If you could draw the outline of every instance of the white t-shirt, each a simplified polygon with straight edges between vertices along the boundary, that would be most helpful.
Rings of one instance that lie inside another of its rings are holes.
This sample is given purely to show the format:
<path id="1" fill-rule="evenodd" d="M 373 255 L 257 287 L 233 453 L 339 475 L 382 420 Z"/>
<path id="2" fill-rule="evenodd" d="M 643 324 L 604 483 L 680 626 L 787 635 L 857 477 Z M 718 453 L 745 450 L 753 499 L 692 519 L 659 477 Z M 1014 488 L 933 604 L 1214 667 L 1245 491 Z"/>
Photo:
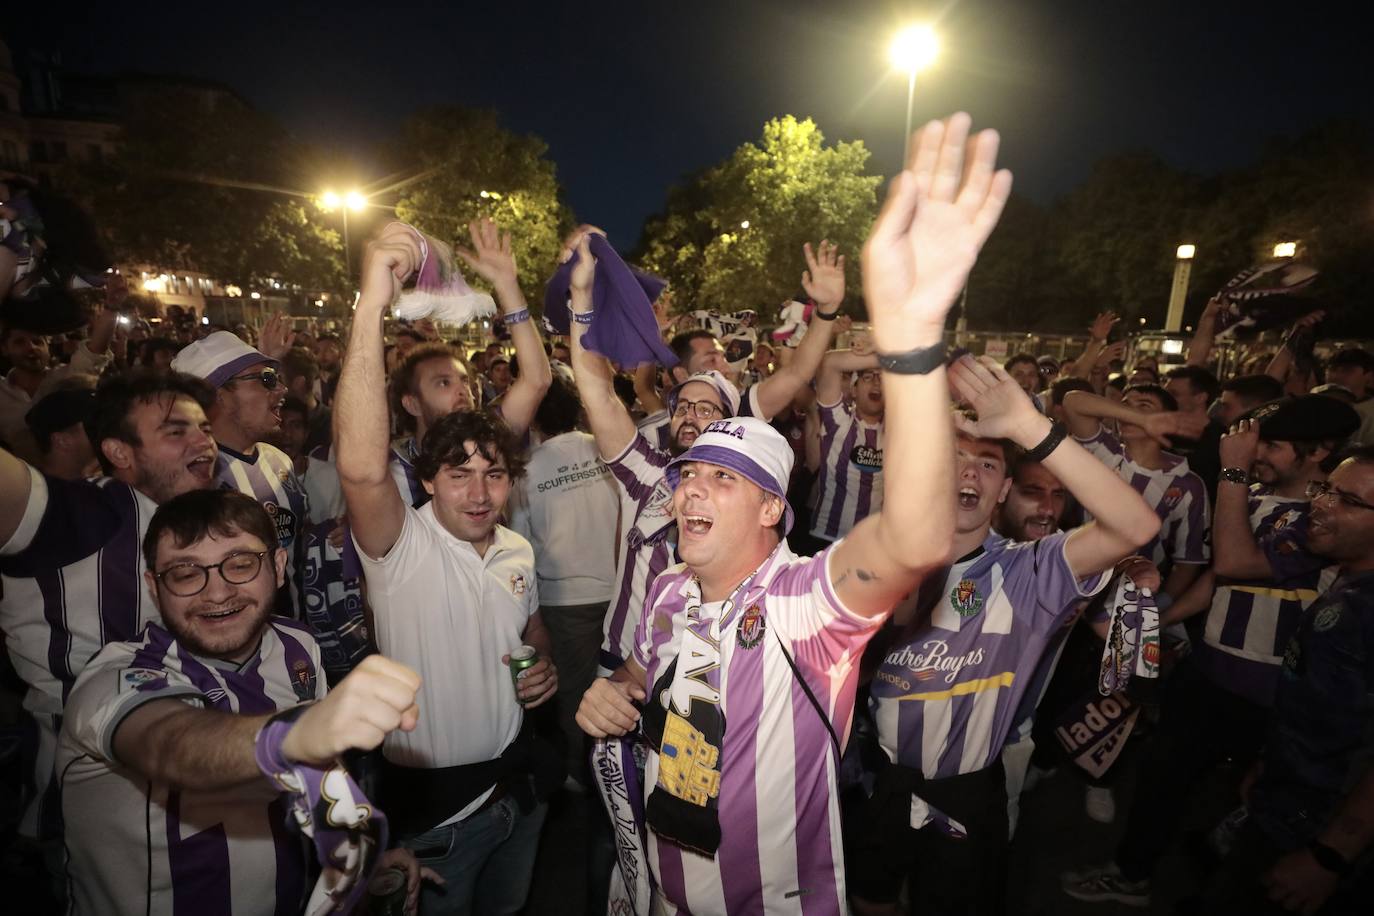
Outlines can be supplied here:
<path id="1" fill-rule="evenodd" d="M 308 463 L 306 472 L 300 478 L 308 499 L 308 518 L 313 525 L 340 517 L 345 513 L 345 504 L 339 476 L 335 465 L 331 462 L 323 459 L 307 456 Z"/>
<path id="2" fill-rule="evenodd" d="M 524 718 L 503 656 L 522 644 L 522 633 L 539 604 L 532 547 L 522 536 L 497 525 L 492 544 L 481 558 L 471 544 L 448 533 L 435 516 L 432 502 L 417 510 L 407 506 L 401 533 L 386 556 L 373 559 L 358 545 L 374 619 L 374 636 L 383 655 L 414 668 L 424 680 L 418 697 L 419 721 L 414 732 L 392 731 L 383 744 L 384 757 L 396 764 L 420 768 L 441 768 L 496 759 L 517 736 Z M 480 806 L 490 792 L 485 792 L 438 826 L 458 820 Z"/>
<path id="3" fill-rule="evenodd" d="M 592 435 L 572 430 L 545 441 L 532 451 L 525 476 L 513 496 L 511 527 L 529 540 L 534 548 L 541 603 L 551 606 L 578 605 L 609 601 L 614 591 L 619 492 L 607 466 L 600 460 Z"/>

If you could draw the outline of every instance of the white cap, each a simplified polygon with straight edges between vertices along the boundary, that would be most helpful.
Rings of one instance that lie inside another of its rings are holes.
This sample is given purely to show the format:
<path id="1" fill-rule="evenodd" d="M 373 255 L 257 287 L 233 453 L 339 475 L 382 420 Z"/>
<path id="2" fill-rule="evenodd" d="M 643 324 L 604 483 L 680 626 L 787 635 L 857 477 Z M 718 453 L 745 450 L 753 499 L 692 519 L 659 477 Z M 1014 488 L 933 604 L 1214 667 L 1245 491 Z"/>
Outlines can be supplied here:
<path id="1" fill-rule="evenodd" d="M 672 460 L 665 469 L 665 477 L 675 490 L 680 480 L 680 465 L 685 462 L 701 462 L 729 468 L 750 480 L 764 490 L 783 499 L 785 515 L 785 533 L 791 530 L 795 516 L 786 499 L 787 488 L 794 461 L 794 452 L 787 440 L 767 422 L 754 417 L 735 417 L 711 422 L 686 452 Z"/>
<path id="2" fill-rule="evenodd" d="M 277 368 L 278 362 L 245 343 L 230 331 L 217 331 L 183 348 L 172 361 L 171 369 L 201 378 L 215 388 L 219 388 L 232 377 L 250 366 L 265 363 Z"/>

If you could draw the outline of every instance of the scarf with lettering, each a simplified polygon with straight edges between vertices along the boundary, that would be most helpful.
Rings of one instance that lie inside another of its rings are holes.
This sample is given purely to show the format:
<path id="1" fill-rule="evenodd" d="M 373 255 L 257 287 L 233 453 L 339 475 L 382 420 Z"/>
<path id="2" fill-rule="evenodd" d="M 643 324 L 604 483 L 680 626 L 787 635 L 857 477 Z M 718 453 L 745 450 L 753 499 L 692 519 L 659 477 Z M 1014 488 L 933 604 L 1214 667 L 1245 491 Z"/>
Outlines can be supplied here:
<path id="1" fill-rule="evenodd" d="M 608 913 L 647 916 L 656 912 L 656 892 L 650 870 L 644 833 L 645 819 L 642 789 L 643 759 L 643 743 L 634 735 L 596 740 L 591 755 L 591 768 L 613 829 L 616 857 L 608 891 Z"/>
<path id="2" fill-rule="evenodd" d="M 1283 259 L 1245 268 L 1234 277 L 1213 297 L 1221 301 L 1222 307 L 1216 319 L 1216 339 L 1251 337 L 1267 329 L 1291 323 L 1303 307 L 1302 303 L 1273 302 L 1271 297 L 1287 295 L 1311 285 L 1319 272 L 1310 266 Z"/>
<path id="3" fill-rule="evenodd" d="M 294 827 L 312 840 L 322 869 L 304 912 L 308 916 L 351 912 L 362 897 L 382 852 L 386 849 L 388 830 L 385 815 L 372 805 L 339 761 L 324 769 L 287 760 L 281 747 L 295 720 L 310 706 L 303 704 L 273 716 L 260 731 L 255 742 L 255 759 L 260 770 L 286 795 Z"/>
<path id="4" fill-rule="evenodd" d="M 422 262 L 414 278 L 414 286 L 402 291 L 394 307 L 394 315 L 401 320 L 412 321 L 427 317 L 458 324 L 465 324 L 477 318 L 493 315 L 497 309 L 491 295 L 475 291 L 468 285 L 463 276 L 450 246 L 405 223 L 392 223 L 403 226 L 417 237 L 422 253 Z"/>
<path id="5" fill-rule="evenodd" d="M 1160 651 L 1160 629 L 1157 605 L 1150 589 L 1138 587 L 1130 576 L 1123 574 L 1119 578 L 1111 601 L 1108 632 L 1103 652 L 1098 688 L 1101 696 L 1109 696 L 1125 689 L 1132 677 L 1155 678 L 1159 677 Z"/>
<path id="6" fill-rule="evenodd" d="M 726 724 L 721 705 L 721 639 L 730 632 L 745 594 L 776 550 L 725 601 L 717 615 L 708 618 L 703 615 L 700 583 L 694 575 L 685 586 L 686 608 L 678 655 L 654 684 L 646 710 L 646 735 L 658 751 L 659 770 L 656 784 L 648 799 L 645 819 L 658 836 L 713 859 L 721 840 L 718 805 L 721 777 L 722 750 Z"/>

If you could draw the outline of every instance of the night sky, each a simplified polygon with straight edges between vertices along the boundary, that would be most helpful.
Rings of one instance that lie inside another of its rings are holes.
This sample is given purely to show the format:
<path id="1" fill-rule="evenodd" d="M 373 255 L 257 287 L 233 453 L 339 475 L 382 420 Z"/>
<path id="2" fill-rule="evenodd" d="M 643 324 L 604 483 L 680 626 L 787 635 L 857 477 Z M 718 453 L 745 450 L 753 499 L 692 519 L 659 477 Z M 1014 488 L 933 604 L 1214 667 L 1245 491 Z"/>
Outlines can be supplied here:
<path id="1" fill-rule="evenodd" d="M 0 22 L 19 63 L 26 48 L 59 49 L 73 70 L 181 73 L 223 82 L 283 122 L 301 139 L 350 154 L 362 181 L 380 177 L 367 152 L 406 113 L 423 104 L 450 103 L 495 108 L 512 129 L 537 133 L 548 142 L 566 195 L 579 218 L 601 224 L 624 247 L 633 245 L 645 217 L 662 206 L 667 188 L 687 172 L 713 164 L 758 134 L 765 118 L 788 113 L 815 118 L 829 140 L 862 138 L 872 152 L 871 171 L 890 174 L 900 157 L 907 81 L 887 66 L 887 40 L 903 22 L 932 21 L 943 37 L 942 58 L 916 84 L 916 122 L 962 107 L 1004 134 L 1003 159 L 1016 173 L 1018 191 L 1044 203 L 1075 185 L 1104 154 L 1146 148 L 1187 169 L 1209 171 L 1249 161 L 1269 135 L 1290 134 L 1337 115 L 1374 123 L 1363 30 L 1300 6 L 1285 5 L 1280 19 L 1263 14 L 1266 5 L 1222 0 L 1061 0 L 1054 2 L 967 0 L 940 5 L 881 2 L 660 2 L 430 4 L 330 3 L 306 12 L 290 3 L 122 3 L 90 8 L 53 2 Z"/>

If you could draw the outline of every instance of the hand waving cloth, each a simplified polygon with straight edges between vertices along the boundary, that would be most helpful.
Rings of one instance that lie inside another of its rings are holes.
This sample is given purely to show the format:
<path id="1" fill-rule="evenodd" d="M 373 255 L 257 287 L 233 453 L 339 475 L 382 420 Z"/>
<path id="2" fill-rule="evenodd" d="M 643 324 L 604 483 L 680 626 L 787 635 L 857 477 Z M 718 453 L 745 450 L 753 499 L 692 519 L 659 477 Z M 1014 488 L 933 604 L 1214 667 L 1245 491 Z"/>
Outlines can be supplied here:
<path id="1" fill-rule="evenodd" d="M 1251 336 L 1271 328 L 1291 323 L 1304 307 L 1304 302 L 1273 301 L 1272 297 L 1291 294 L 1311 285 L 1318 273 L 1315 268 L 1288 260 L 1280 260 L 1246 268 L 1230 280 L 1215 296 L 1224 304 L 1218 315 L 1216 339 Z"/>
<path id="2" fill-rule="evenodd" d="M 652 306 L 667 284 L 662 279 L 629 267 L 605 238 L 598 234 L 592 234 L 588 243 L 597 263 L 592 297 L 594 317 L 583 339 L 584 347 L 626 368 L 653 362 L 666 367 L 676 366 L 678 360 L 662 339 Z M 574 251 L 572 257 L 557 270 L 547 283 L 544 300 L 545 318 L 558 334 L 568 334 L 570 318 L 567 303 L 572 271 L 580 256 Z"/>
<path id="3" fill-rule="evenodd" d="M 497 310 L 491 295 L 474 291 L 466 282 L 457 264 L 450 246 L 421 232 L 409 224 L 399 223 L 415 235 L 421 247 L 422 259 L 413 287 L 402 291 L 394 308 L 395 317 L 409 321 L 429 317 L 458 324 L 466 324 L 476 318 L 492 315 Z"/>
<path id="4" fill-rule="evenodd" d="M 1133 677 L 1152 679 L 1159 677 L 1160 653 L 1159 613 L 1151 589 L 1138 587 L 1130 576 L 1122 574 L 1112 598 L 1108 633 L 1101 662 L 1098 690 L 1103 697 L 1125 689 Z"/>

